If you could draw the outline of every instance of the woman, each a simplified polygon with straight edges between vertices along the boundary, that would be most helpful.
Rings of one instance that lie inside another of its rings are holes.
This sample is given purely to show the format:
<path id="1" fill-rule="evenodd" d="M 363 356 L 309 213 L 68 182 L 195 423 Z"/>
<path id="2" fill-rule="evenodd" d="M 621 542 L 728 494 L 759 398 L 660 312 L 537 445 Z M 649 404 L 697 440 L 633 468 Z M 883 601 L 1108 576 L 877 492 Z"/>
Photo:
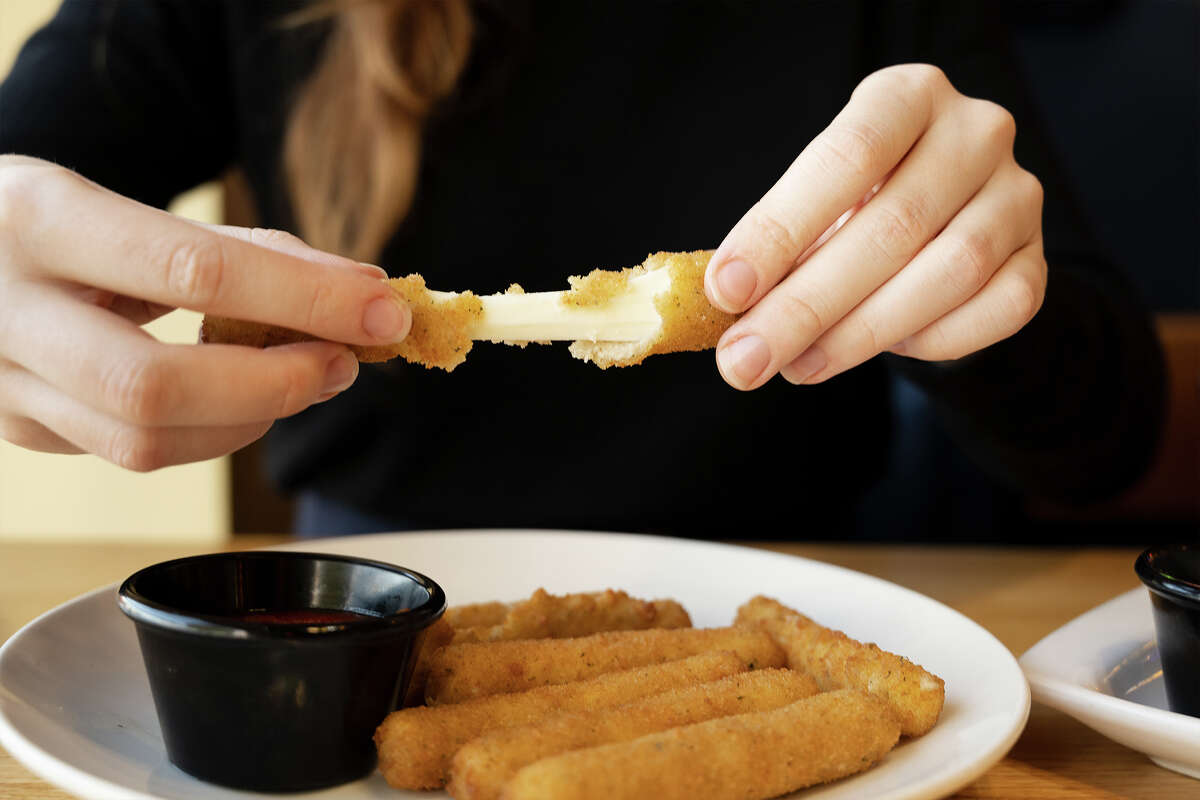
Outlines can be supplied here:
<path id="1" fill-rule="evenodd" d="M 838 530 L 885 464 L 889 427 L 885 391 L 888 367 L 923 388 L 963 446 L 988 472 L 1026 492 L 1056 499 L 1093 499 L 1128 483 L 1148 460 L 1159 418 L 1160 362 L 1146 321 L 1112 267 L 1091 251 L 1031 122 L 999 23 L 986 8 L 960 4 L 578 3 L 405 0 L 312 4 L 73 1 L 27 46 L 0 96 L 0 152 L 13 152 L 0 165 L 0 278 L 3 282 L 0 399 L 5 439 L 39 450 L 94 453 L 136 470 L 227 454 L 262 435 L 279 419 L 270 454 L 274 478 L 318 508 L 342 513 L 341 528 L 527 525 L 614 528 L 719 536 L 823 535 Z M 375 345 L 404 337 L 410 316 L 377 280 L 384 273 L 422 272 L 431 287 L 496 292 L 515 280 L 530 289 L 560 288 L 567 274 L 636 263 L 649 251 L 699 249 L 719 240 L 705 286 L 714 305 L 745 314 L 711 354 L 660 356 L 632 369 L 599 373 L 555 348 L 478 348 L 453 376 L 403 364 L 361 370 L 342 346 L 321 341 L 262 351 L 217 346 L 167 347 L 150 341 L 133 326 L 175 305 L 300 329 L 332 341 Z M 149 208 L 235 164 L 245 169 L 264 229 L 204 229 Z"/>

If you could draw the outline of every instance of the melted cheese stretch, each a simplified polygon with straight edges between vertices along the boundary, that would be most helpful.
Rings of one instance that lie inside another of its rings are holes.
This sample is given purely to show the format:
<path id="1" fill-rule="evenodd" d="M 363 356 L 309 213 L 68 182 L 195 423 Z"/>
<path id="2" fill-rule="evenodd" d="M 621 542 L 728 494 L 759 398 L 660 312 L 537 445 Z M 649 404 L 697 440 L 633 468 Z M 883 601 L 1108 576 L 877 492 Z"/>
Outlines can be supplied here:
<path id="1" fill-rule="evenodd" d="M 580 305 L 567 302 L 568 291 L 481 295 L 482 314 L 472 325 L 469 336 L 473 340 L 497 342 L 551 341 L 556 340 L 600 342 L 636 342 L 652 337 L 663 324 L 654 298 L 671 290 L 672 279 L 669 269 L 657 269 L 629 279 L 625 286 L 604 303 L 597 305 Z M 439 300 L 452 299 L 455 294 L 432 291 L 430 295 Z"/>
<path id="2" fill-rule="evenodd" d="M 480 297 L 471 292 L 436 292 L 428 289 L 420 273 L 387 280 L 392 289 L 412 310 L 412 327 L 407 337 L 398 343 L 350 347 L 361 362 L 376 362 L 398 357 L 426 367 L 451 371 L 464 361 L 477 340 L 523 344 L 527 342 L 570 341 L 570 355 L 602 368 L 640 364 L 648 355 L 712 349 L 737 316 L 712 307 L 704 294 L 703 278 L 712 250 L 681 253 L 654 252 L 640 266 L 618 271 L 594 270 L 587 275 L 570 277 L 570 291 L 523 294 L 517 286 L 507 294 Z M 270 325 L 207 315 L 201 327 L 201 339 L 205 342 L 265 347 L 312 339 L 309 334 Z"/>

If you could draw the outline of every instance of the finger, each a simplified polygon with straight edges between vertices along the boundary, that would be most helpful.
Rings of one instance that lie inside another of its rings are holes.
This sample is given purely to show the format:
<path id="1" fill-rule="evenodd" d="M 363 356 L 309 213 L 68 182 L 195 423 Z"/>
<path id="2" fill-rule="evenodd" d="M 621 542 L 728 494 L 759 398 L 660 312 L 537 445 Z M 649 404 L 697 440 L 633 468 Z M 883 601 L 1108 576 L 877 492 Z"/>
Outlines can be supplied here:
<path id="1" fill-rule="evenodd" d="M 273 229 L 254 228 L 193 222 L 203 228 L 253 244 L 317 263 L 344 269 L 353 269 L 369 277 L 385 279 L 389 276 L 381 267 L 356 261 L 311 247 L 304 240 L 289 232 Z"/>
<path id="2" fill-rule="evenodd" d="M 891 350 L 899 354 L 927 361 L 940 361 L 956 359 L 985 348 L 1014 334 L 1030 321 L 1041 307 L 1046 287 L 1047 269 L 1043 252 L 1042 239 L 1038 238 L 1013 254 L 980 291 L 965 303 L 904 340 Z"/>
<path id="3" fill-rule="evenodd" d="M 176 309 L 171 307 L 152 303 L 140 299 L 118 295 L 112 291 L 90 287 L 59 280 L 58 285 L 64 292 L 92 305 L 107 309 L 124 317 L 139 326 L 158 318 Z"/>
<path id="4" fill-rule="evenodd" d="M 59 436 L 41 424 L 29 418 L 10 415 L 0 415 L 0 438 L 12 444 L 28 450 L 59 454 L 80 454 L 84 451 Z"/>
<path id="5" fill-rule="evenodd" d="M 727 380 L 737 388 L 755 388 L 810 347 L 815 340 L 906 265 L 929 240 L 963 207 L 995 171 L 1012 139 L 1011 117 L 996 106 L 995 117 L 981 116 L 970 108 L 940 116 L 879 192 L 827 242 L 764 297 L 724 334 L 718 346 L 718 363 Z M 752 352 L 744 342 L 737 350 L 726 347 L 747 338 L 757 350 Z"/>
<path id="6" fill-rule="evenodd" d="M 64 394 L 26 370 L 8 369 L 0 377 L 4 391 L 21 398 L 22 412 L 82 451 L 89 452 L 126 469 L 145 472 L 168 466 L 205 460 L 230 453 L 260 438 L 271 427 L 269 422 L 234 426 L 166 427 L 137 426 L 111 417 Z"/>
<path id="7" fill-rule="evenodd" d="M 364 273 L 348 258 L 343 269 L 202 227 L 94 187 L 67 173 L 49 173 L 23 187 L 27 197 L 14 222 L 22 227 L 22 250 L 38 260 L 40 268 L 53 276 L 158 303 L 301 330 L 327 340 L 366 345 L 397 341 L 404 337 L 411 323 L 410 311 L 386 283 Z M 64 207 L 82 212 L 69 228 L 58 224 Z"/>
<path id="8" fill-rule="evenodd" d="M 1041 187 L 1036 178 L 1014 165 L 996 172 L 941 233 L 920 251 L 907 266 L 864 300 L 780 372 L 791 383 L 814 383 L 823 381 L 869 359 L 943 316 L 978 292 L 1011 254 L 1033 239 L 1041 225 Z"/>
<path id="9" fill-rule="evenodd" d="M 5 311 L 0 316 L 0 347 L 10 358 L 83 403 L 133 424 L 148 426 L 181 425 L 191 426 L 226 425 L 268 421 L 291 415 L 348 387 L 358 375 L 358 362 L 346 347 L 328 342 L 306 342 L 262 350 L 224 345 L 199 346 L 160 343 L 127 321 L 94 306 L 74 300 L 44 283 L 17 281 L 7 286 Z"/>
<path id="10" fill-rule="evenodd" d="M 705 284 L 710 303 L 729 312 L 738 312 L 753 304 L 793 268 L 798 258 L 846 211 L 897 165 L 930 124 L 938 96 L 950 86 L 937 68 L 908 65 L 902 69 L 888 69 L 872 74 L 857 87 L 846 107 L 802 152 L 773 187 L 737 223 L 718 248 L 706 271 Z"/>

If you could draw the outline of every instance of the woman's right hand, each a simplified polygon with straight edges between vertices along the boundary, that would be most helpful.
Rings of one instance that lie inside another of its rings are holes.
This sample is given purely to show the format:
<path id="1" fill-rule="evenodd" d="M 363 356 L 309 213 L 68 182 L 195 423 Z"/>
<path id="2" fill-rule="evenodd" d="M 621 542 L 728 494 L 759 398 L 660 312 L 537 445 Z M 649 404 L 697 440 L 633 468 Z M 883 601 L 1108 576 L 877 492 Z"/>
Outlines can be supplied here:
<path id="1" fill-rule="evenodd" d="M 19 156 L 0 156 L 0 438 L 29 449 L 63 453 L 90 452 L 128 469 L 142 471 L 224 455 L 262 436 L 274 421 L 332 397 L 353 383 L 359 366 L 347 347 L 337 343 L 376 345 L 402 340 L 411 325 L 411 314 L 382 280 L 383 270 L 312 249 L 287 233 L 195 224 L 118 195 L 52 163 Z M 301 330 L 330 341 L 300 343 L 261 350 L 227 345 L 162 344 L 138 327 L 176 307 Z"/>

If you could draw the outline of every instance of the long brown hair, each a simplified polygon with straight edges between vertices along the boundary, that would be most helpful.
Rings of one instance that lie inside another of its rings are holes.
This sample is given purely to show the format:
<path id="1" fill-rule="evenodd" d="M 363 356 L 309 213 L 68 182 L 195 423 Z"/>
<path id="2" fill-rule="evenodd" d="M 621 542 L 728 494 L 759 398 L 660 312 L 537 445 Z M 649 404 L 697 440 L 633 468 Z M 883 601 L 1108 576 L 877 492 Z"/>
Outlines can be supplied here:
<path id="1" fill-rule="evenodd" d="M 332 26 L 321 59 L 299 94 L 291 114 L 284 145 L 284 163 L 295 216 L 302 236 L 313 246 L 365 261 L 375 261 L 392 231 L 410 207 L 418 178 L 422 126 L 436 102 L 451 93 L 467 62 L 474 28 L 468 0 L 323 0 L 287 20 L 295 25 L 331 18 Z"/>

